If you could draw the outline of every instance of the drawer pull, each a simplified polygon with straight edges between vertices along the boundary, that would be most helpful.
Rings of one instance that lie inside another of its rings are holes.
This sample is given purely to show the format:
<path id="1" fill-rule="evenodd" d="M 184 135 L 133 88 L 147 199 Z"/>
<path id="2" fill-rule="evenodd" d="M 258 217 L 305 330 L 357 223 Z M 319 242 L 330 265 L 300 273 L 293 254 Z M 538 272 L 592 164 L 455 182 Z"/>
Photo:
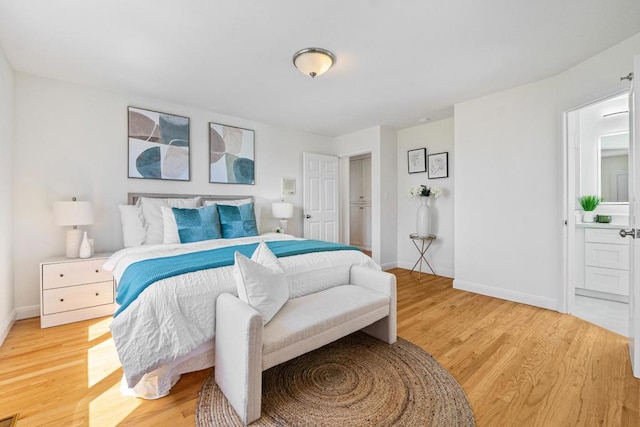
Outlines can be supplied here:
<path id="1" fill-rule="evenodd" d="M 97 269 L 94 271 L 97 273 L 99 273 L 99 270 Z"/>
<path id="2" fill-rule="evenodd" d="M 99 296 L 99 293 L 97 291 L 95 295 L 98 296 Z"/>
<path id="3" fill-rule="evenodd" d="M 62 298 L 61 297 L 60 302 L 64 302 L 64 298 Z"/>
<path id="4" fill-rule="evenodd" d="M 60 275 L 60 277 L 64 277 L 64 274 L 60 273 L 59 277 Z"/>

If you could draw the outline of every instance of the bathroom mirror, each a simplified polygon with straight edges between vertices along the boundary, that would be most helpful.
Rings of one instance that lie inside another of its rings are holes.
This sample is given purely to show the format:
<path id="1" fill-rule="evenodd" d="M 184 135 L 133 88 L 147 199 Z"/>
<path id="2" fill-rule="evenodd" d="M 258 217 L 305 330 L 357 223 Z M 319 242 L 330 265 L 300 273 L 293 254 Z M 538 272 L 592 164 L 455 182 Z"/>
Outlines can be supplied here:
<path id="1" fill-rule="evenodd" d="M 598 188 L 600 197 L 603 199 L 603 203 L 628 203 L 628 193 L 629 179 L 628 175 L 629 155 L 629 132 L 619 132 L 600 136 L 598 146 L 599 153 L 598 158 L 598 172 L 599 182 Z"/>

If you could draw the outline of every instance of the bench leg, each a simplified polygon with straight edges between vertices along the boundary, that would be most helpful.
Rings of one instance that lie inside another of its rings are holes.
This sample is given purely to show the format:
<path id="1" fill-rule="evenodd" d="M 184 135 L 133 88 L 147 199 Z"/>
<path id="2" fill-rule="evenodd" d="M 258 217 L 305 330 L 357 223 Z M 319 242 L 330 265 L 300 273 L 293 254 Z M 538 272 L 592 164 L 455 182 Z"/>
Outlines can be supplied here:
<path id="1" fill-rule="evenodd" d="M 396 317 L 391 315 L 390 315 L 362 329 L 362 331 L 376 338 L 389 344 L 394 344 L 397 340 L 397 332 Z"/>
<path id="2" fill-rule="evenodd" d="M 223 294 L 218 297 L 216 305 L 215 358 L 215 380 L 221 390 L 244 424 L 248 424 L 260 418 L 261 414 L 262 370 L 262 342 L 263 326 L 262 317 L 252 308 L 229 294 Z"/>
<path id="3" fill-rule="evenodd" d="M 390 307 L 388 316 L 362 329 L 366 333 L 382 341 L 392 344 L 396 342 L 397 338 L 397 305 L 396 282 L 396 277 L 391 274 L 356 265 L 351 267 L 350 276 L 350 283 L 377 291 L 387 295 L 390 299 Z"/>

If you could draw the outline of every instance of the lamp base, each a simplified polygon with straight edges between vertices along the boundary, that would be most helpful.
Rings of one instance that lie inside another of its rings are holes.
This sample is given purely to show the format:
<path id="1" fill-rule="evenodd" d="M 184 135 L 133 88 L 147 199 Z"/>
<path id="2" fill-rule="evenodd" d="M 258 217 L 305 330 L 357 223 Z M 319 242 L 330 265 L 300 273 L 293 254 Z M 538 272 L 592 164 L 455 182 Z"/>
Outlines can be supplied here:
<path id="1" fill-rule="evenodd" d="M 74 229 L 72 228 L 67 231 L 66 248 L 66 258 L 78 258 L 79 255 L 80 245 L 82 238 L 82 231 L 76 228 Z"/>
<path id="2" fill-rule="evenodd" d="M 288 220 L 286 219 L 281 219 L 280 222 L 280 228 L 282 233 L 286 233 Z"/>

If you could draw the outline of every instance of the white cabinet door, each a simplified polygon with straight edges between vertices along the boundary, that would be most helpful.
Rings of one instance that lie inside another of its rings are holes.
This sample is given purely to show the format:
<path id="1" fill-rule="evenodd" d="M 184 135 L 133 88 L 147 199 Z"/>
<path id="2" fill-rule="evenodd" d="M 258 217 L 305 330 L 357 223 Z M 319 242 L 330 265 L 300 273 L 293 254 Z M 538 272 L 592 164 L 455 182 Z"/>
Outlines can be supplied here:
<path id="1" fill-rule="evenodd" d="M 629 252 L 629 247 L 625 245 L 618 245 L 598 243 L 585 243 L 585 265 L 589 266 L 607 268 L 624 270 L 628 270 L 630 265 Z"/>
<path id="2" fill-rule="evenodd" d="M 624 245 L 629 246 L 629 239 L 624 239 L 620 237 L 618 230 L 614 229 L 606 229 L 590 228 L 585 230 L 585 242 L 602 243 L 606 243 L 620 245 Z"/>
<path id="3" fill-rule="evenodd" d="M 350 179 L 349 183 L 350 193 L 349 197 L 350 203 L 362 203 L 364 202 L 371 203 L 371 158 L 366 158 L 364 159 L 351 160 L 349 169 Z"/>
<path id="4" fill-rule="evenodd" d="M 602 292 L 604 292 L 627 296 L 629 293 L 629 271 L 587 266 L 585 274 L 586 285 L 586 289 Z"/>
<path id="5" fill-rule="evenodd" d="M 362 183 L 362 193 L 364 202 L 371 202 L 371 183 L 372 179 L 371 158 L 367 158 L 362 160 L 362 173 L 361 177 Z"/>
<path id="6" fill-rule="evenodd" d="M 372 208 L 369 204 L 363 207 L 362 214 L 362 229 L 363 241 L 362 246 L 368 250 L 372 249 L 371 248 L 372 242 L 371 222 L 372 214 Z"/>
<path id="7" fill-rule="evenodd" d="M 363 243 L 362 224 L 363 224 L 362 217 L 362 206 L 356 205 L 350 205 L 350 245 L 356 246 L 360 247 Z"/>
<path id="8" fill-rule="evenodd" d="M 576 247 L 575 256 L 575 262 L 573 265 L 574 270 L 572 276 L 575 280 L 575 288 L 585 288 L 585 253 L 584 249 L 585 241 L 585 232 L 584 228 L 575 228 L 575 249 Z"/>
<path id="9" fill-rule="evenodd" d="M 363 164 L 362 160 L 350 160 L 349 175 L 350 175 L 349 186 L 350 190 L 349 197 L 351 203 L 359 203 L 363 201 L 362 182 L 362 168 Z"/>

